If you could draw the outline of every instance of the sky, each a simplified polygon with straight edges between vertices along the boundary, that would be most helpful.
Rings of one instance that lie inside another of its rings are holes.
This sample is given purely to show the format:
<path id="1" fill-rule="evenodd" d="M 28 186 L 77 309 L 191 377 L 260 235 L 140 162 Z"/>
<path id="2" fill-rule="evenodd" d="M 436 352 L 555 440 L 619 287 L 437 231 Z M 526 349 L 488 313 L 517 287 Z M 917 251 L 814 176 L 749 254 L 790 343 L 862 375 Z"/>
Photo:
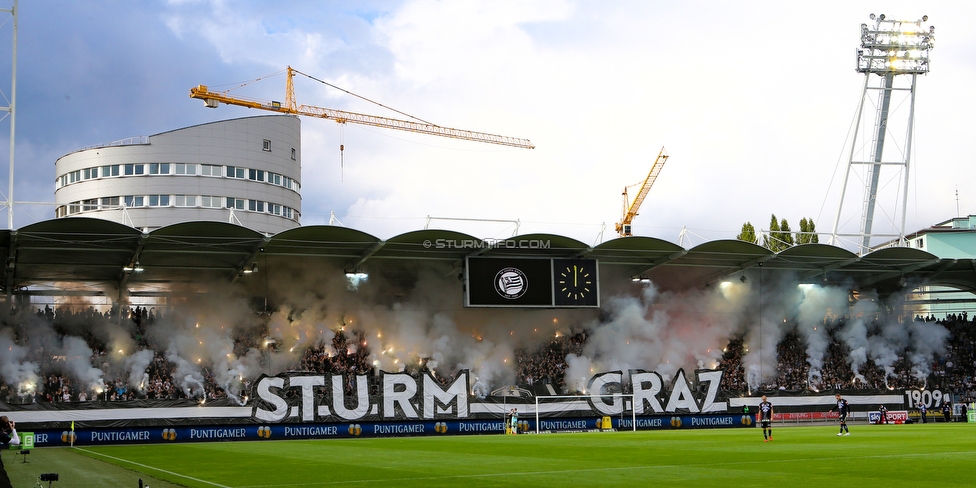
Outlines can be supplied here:
<path id="1" fill-rule="evenodd" d="M 634 233 L 692 246 L 711 240 L 735 238 L 745 221 L 767 230 L 771 213 L 798 229 L 800 218 L 814 219 L 818 232 L 830 232 L 838 210 L 854 120 L 865 78 L 854 70 L 860 27 L 872 12 L 913 21 L 925 15 L 936 28 L 931 73 L 918 79 L 906 226 L 908 233 L 960 215 L 976 214 L 976 171 L 972 170 L 975 97 L 965 89 L 976 76 L 976 32 L 970 26 L 976 4 L 962 1 L 905 2 L 825 1 L 813 9 L 801 2 L 529 1 L 233 1 L 209 0 L 60 2 L 19 0 L 14 196 L 15 204 L 14 228 L 54 217 L 55 160 L 78 148 L 210 122 L 266 113 L 238 107 L 207 108 L 187 95 L 190 88 L 203 83 L 218 91 L 277 73 L 288 65 L 337 86 L 438 125 L 531 139 L 536 149 L 517 149 L 306 118 L 302 118 L 302 225 L 326 224 L 333 214 L 342 224 L 384 239 L 430 225 L 492 239 L 535 233 L 563 234 L 591 245 L 614 238 L 623 187 L 643 181 L 662 146 L 670 156 L 634 222 Z M 399 118 L 403 116 L 301 77 L 294 88 L 299 103 Z M 10 99 L 12 20 L 0 12 L 0 93 Z M 281 101 L 285 77 L 278 75 L 247 84 L 234 95 Z M 857 182 L 847 192 L 841 230 L 857 231 L 863 183 Z M 10 115 L 0 122 L 0 199 L 7 200 Z M 901 219 L 888 209 L 876 219 L 876 232 Z M 884 176 L 882 188 L 898 187 L 899 179 Z"/>

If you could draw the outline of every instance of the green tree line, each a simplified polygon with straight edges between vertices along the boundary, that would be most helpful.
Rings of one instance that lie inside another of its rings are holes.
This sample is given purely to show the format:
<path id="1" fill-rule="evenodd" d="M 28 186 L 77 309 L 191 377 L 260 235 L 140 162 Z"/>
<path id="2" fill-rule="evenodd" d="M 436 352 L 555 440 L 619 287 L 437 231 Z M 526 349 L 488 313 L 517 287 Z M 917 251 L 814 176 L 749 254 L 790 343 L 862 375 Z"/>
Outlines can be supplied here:
<path id="1" fill-rule="evenodd" d="M 772 214 L 768 233 L 762 237 L 762 246 L 775 252 L 781 251 L 798 244 L 819 243 L 814 221 L 804 217 L 800 221 L 798 230 L 794 235 L 786 218 L 779 220 Z M 736 239 L 760 245 L 755 227 L 749 221 L 742 225 L 740 234 L 736 236 Z"/>

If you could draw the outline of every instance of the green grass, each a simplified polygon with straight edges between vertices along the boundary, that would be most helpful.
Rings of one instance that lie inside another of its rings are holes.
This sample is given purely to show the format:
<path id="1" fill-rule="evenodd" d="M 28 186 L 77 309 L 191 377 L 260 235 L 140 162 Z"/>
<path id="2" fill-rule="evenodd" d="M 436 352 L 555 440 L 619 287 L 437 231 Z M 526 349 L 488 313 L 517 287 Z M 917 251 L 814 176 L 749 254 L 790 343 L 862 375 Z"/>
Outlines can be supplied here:
<path id="1" fill-rule="evenodd" d="M 622 486 L 760 486 L 819 487 L 837 485 L 862 487 L 921 486 L 976 486 L 976 426 L 968 423 L 890 426 L 853 425 L 851 437 L 836 437 L 836 426 L 775 427 L 775 440 L 764 444 L 760 429 L 739 429 L 493 436 L 441 436 L 406 438 L 201 443 L 37 449 L 30 460 L 35 472 L 63 471 L 57 487 L 86 486 L 138 486 L 133 482 L 113 484 L 96 477 L 126 472 L 131 480 L 141 477 L 154 486 L 172 486 L 149 480 L 150 476 L 188 487 L 228 487 L 425 486 Z M 18 474 L 20 456 L 3 455 L 9 473 Z M 15 481 L 15 486 L 31 486 L 37 474 L 27 483 Z M 57 459 L 58 467 L 43 466 L 50 459 Z"/>

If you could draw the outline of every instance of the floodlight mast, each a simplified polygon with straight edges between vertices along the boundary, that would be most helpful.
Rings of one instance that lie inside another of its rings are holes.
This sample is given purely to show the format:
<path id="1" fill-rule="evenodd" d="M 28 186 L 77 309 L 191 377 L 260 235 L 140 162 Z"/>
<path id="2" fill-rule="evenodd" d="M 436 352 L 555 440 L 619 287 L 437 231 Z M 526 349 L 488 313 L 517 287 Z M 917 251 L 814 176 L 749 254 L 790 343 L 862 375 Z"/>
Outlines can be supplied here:
<path id="1" fill-rule="evenodd" d="M 913 137 L 916 79 L 919 74 L 928 74 L 930 67 L 930 52 L 934 45 L 934 26 L 927 25 L 928 15 L 916 21 L 890 20 L 883 14 L 876 16 L 871 13 L 870 18 L 875 25 L 861 24 L 861 46 L 856 52 L 857 63 L 856 71 L 865 75 L 864 87 L 857 114 L 847 171 L 845 175 L 840 203 L 831 236 L 831 244 L 838 244 L 838 233 L 848 181 L 855 166 L 867 165 L 859 238 L 859 255 L 869 251 L 872 236 L 882 236 L 873 232 L 875 211 L 882 166 L 903 166 L 900 200 L 901 219 L 898 240 L 899 245 L 904 242 L 911 146 Z M 908 91 L 910 99 L 903 153 L 898 161 L 883 159 L 886 139 L 890 132 L 889 119 L 892 96 L 897 91 Z M 862 117 L 869 91 L 877 91 L 879 97 L 870 158 L 865 161 L 855 160 L 855 149 L 863 145 L 858 142 Z M 907 79 L 908 86 L 896 86 L 896 80 Z M 872 75 L 877 75 L 880 83 L 872 86 Z"/>

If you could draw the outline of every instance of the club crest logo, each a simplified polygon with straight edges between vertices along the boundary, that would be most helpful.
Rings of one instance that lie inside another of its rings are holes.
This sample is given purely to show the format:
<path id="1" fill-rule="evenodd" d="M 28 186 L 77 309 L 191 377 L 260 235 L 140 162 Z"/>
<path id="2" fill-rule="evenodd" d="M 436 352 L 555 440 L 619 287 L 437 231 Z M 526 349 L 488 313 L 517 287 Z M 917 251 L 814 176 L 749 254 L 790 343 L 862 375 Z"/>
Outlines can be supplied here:
<path id="1" fill-rule="evenodd" d="M 527 290 L 528 284 L 526 276 L 520 269 L 513 267 L 507 267 L 500 270 L 496 275 L 494 283 L 495 289 L 498 294 L 504 298 L 513 300 L 522 297 Z"/>

